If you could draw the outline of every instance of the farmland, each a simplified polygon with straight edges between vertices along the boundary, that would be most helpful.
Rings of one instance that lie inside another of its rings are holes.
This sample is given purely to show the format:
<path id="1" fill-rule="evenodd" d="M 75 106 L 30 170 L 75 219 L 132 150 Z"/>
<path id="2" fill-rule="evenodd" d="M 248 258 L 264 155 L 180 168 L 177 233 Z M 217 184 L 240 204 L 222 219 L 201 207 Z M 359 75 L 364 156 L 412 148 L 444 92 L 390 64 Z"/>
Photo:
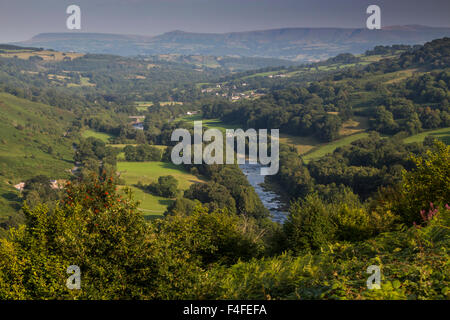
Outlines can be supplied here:
<path id="1" fill-rule="evenodd" d="M 306 163 L 313 159 L 316 159 L 321 157 L 327 154 L 332 152 L 339 147 L 341 147 L 349 144 L 352 142 L 357 140 L 368 136 L 368 133 L 364 132 L 348 136 L 326 144 L 321 145 L 311 151 L 303 156 L 303 159 Z"/>
<path id="2" fill-rule="evenodd" d="M 94 131 L 89 129 L 85 130 L 84 130 L 82 134 L 82 137 L 85 138 L 93 137 L 102 141 L 106 143 L 108 143 L 110 139 L 110 138 L 114 137 L 111 135 L 106 133 Z"/>
<path id="3" fill-rule="evenodd" d="M 81 53 L 67 53 L 55 51 L 45 50 L 40 51 L 26 50 L 3 50 L 7 52 L 0 52 L 0 57 L 7 58 L 12 58 L 17 57 L 15 58 L 27 60 L 31 57 L 39 57 L 46 61 L 61 61 L 65 59 L 76 59 L 85 55 Z"/>
<path id="4" fill-rule="evenodd" d="M 189 173 L 179 166 L 166 162 L 118 162 L 117 166 L 117 170 L 120 176 L 133 191 L 137 200 L 141 201 L 141 205 L 140 208 L 144 211 L 144 215 L 162 215 L 167 207 L 173 201 L 170 199 L 154 196 L 139 189 L 135 186 L 140 182 L 145 185 L 157 181 L 160 176 L 164 176 L 171 175 L 177 179 L 179 183 L 179 190 L 187 190 L 192 183 L 198 183 L 204 181 Z"/>
<path id="5" fill-rule="evenodd" d="M 450 144 L 450 129 L 448 126 L 447 128 L 443 128 L 429 131 L 427 131 L 408 137 L 403 141 L 406 143 L 419 142 L 423 142 L 425 138 L 425 137 L 430 136 L 441 140 L 447 144 Z"/>

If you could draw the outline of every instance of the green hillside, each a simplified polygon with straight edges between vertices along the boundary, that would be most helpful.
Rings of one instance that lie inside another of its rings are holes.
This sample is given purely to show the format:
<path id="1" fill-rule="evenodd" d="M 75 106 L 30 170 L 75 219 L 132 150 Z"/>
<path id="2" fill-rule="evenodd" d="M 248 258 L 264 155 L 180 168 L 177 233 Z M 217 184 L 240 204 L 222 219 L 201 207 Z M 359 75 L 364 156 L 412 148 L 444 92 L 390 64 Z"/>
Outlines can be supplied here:
<path id="1" fill-rule="evenodd" d="M 4 93 L 0 93 L 0 212 L 0 216 L 14 212 L 12 205 L 17 207 L 18 193 L 13 186 L 18 183 L 37 175 L 43 174 L 55 179 L 67 177 L 68 171 L 73 165 L 72 138 L 65 137 L 67 129 L 73 119 L 73 115 L 66 111 L 40 103 L 36 103 Z"/>

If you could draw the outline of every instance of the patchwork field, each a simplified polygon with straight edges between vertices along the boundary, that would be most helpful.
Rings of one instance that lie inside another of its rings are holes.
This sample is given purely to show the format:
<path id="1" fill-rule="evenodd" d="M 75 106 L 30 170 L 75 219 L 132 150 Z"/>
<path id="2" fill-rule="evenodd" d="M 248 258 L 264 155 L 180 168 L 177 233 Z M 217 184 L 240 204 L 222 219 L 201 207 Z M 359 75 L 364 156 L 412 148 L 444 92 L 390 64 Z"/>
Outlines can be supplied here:
<path id="1" fill-rule="evenodd" d="M 61 61 L 65 58 L 70 58 L 71 60 L 77 58 L 84 56 L 84 53 L 67 53 L 55 51 L 45 50 L 40 51 L 24 50 L 5 50 L 8 52 L 0 53 L 0 57 L 8 58 L 12 58 L 16 57 L 20 59 L 28 60 L 31 57 L 36 56 L 40 57 L 44 60 L 49 61 Z"/>

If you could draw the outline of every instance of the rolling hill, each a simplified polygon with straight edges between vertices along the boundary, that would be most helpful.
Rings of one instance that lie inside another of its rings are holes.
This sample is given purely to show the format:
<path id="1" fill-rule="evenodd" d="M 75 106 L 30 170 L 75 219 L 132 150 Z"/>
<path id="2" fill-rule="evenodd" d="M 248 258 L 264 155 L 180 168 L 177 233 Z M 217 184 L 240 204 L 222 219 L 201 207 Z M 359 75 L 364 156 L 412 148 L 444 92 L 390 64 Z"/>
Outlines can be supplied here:
<path id="1" fill-rule="evenodd" d="M 95 33 L 47 33 L 39 34 L 29 40 L 17 44 L 49 48 L 61 51 L 69 51 L 110 54 L 117 54 L 126 56 L 141 55 L 174 54 L 190 55 L 239 56 L 279 58 L 305 62 L 325 59 L 343 52 L 360 53 L 377 45 L 408 44 L 420 44 L 433 39 L 450 35 L 450 28 L 439 28 L 414 25 L 400 26 L 386 27 L 380 30 L 370 30 L 363 28 L 288 28 L 257 31 L 225 33 L 221 34 L 211 33 L 194 33 L 179 31 L 174 31 L 153 37 L 133 35 L 103 34 Z"/>
<path id="2" fill-rule="evenodd" d="M 14 212 L 20 204 L 18 191 L 13 187 L 18 183 L 40 174 L 46 175 L 51 178 L 57 179 L 69 176 L 67 170 L 73 167 L 73 159 L 72 140 L 67 136 L 66 131 L 74 117 L 70 112 L 46 105 L 25 100 L 6 93 L 0 93 L 0 218 Z"/>

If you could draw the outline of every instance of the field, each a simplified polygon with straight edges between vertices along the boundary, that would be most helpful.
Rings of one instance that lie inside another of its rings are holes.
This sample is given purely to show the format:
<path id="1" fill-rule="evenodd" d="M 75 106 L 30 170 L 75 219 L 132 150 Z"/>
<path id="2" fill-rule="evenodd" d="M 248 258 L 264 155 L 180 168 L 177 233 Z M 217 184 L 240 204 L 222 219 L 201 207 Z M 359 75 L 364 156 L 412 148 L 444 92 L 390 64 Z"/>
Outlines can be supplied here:
<path id="1" fill-rule="evenodd" d="M 101 132 L 94 131 L 89 129 L 83 130 L 82 137 L 85 138 L 93 137 L 102 141 L 106 143 L 108 143 L 110 138 L 114 137 L 113 136 L 109 134 Z"/>
<path id="2" fill-rule="evenodd" d="M 364 117 L 354 117 L 354 120 L 350 120 L 345 123 L 344 124 L 340 132 L 345 137 L 327 144 L 321 144 L 319 140 L 313 137 L 301 137 L 280 133 L 280 143 L 292 146 L 295 148 L 300 155 L 304 155 L 303 159 L 307 162 L 312 159 L 318 158 L 332 152 L 337 148 L 349 144 L 354 141 L 362 138 L 368 136 L 368 133 L 362 132 L 367 129 L 367 119 Z M 218 119 L 207 119 L 202 122 L 202 126 L 209 128 L 217 128 L 223 132 L 227 129 L 236 129 L 238 126 L 225 124 Z M 203 120 L 201 115 L 185 116 L 181 119 L 190 122 Z"/>
<path id="3" fill-rule="evenodd" d="M 186 116 L 182 118 L 178 118 L 181 120 L 188 122 L 192 122 L 192 126 L 194 121 L 202 121 L 202 126 L 204 127 L 218 129 L 224 133 L 226 129 L 236 129 L 239 127 L 236 125 L 231 125 L 223 123 L 221 120 L 217 119 L 202 119 L 202 116 L 199 114 L 196 115 Z"/>
<path id="4" fill-rule="evenodd" d="M 294 136 L 286 134 L 280 134 L 280 144 L 285 144 L 294 147 L 300 155 L 304 154 L 315 148 L 320 143 L 316 138 L 312 137 L 304 137 Z"/>
<path id="5" fill-rule="evenodd" d="M 319 158 L 324 156 L 327 154 L 331 153 L 336 149 L 343 146 L 347 145 L 354 141 L 368 136 L 368 133 L 362 132 L 342 138 L 338 140 L 325 144 L 319 146 L 303 156 L 303 160 L 307 163 L 311 160 Z"/>
<path id="6" fill-rule="evenodd" d="M 145 111 L 150 107 L 154 105 L 155 104 L 151 101 L 136 101 L 136 109 L 139 111 Z M 180 105 L 184 104 L 182 102 L 172 101 L 163 101 L 158 103 L 162 106 L 173 105 Z"/>
<path id="7" fill-rule="evenodd" d="M 37 56 L 41 57 L 44 61 L 61 61 L 67 57 L 71 59 L 79 58 L 85 55 L 81 53 L 66 53 L 55 51 L 44 50 L 40 51 L 24 50 L 8 50 L 8 53 L 0 53 L 0 57 L 8 58 L 12 58 L 16 57 L 20 59 L 28 60 L 31 56 Z"/>
<path id="8" fill-rule="evenodd" d="M 272 75 L 274 75 L 279 74 L 284 72 L 282 71 L 278 70 L 280 71 L 275 71 L 265 72 L 257 73 L 247 76 L 242 77 L 241 79 L 247 79 L 257 77 L 266 77 Z"/>
<path id="9" fill-rule="evenodd" d="M 136 101 L 136 109 L 139 111 L 146 111 L 149 107 L 153 106 L 153 102 L 149 101 Z"/>
<path id="10" fill-rule="evenodd" d="M 117 166 L 117 170 L 120 176 L 133 191 L 136 199 L 141 201 L 140 209 L 144 212 L 144 215 L 162 215 L 172 200 L 167 198 L 157 197 L 144 192 L 136 187 L 137 183 L 140 182 L 145 185 L 157 181 L 158 177 L 162 176 L 171 175 L 175 177 L 179 183 L 179 189 L 184 190 L 188 189 L 191 184 L 194 183 L 202 182 L 202 180 L 184 170 L 184 168 L 167 162 L 118 162 Z"/>
<path id="11" fill-rule="evenodd" d="M 448 128 L 443 128 L 424 132 L 405 138 L 404 141 L 406 143 L 418 142 L 422 142 L 427 136 L 431 136 L 433 137 L 441 140 L 447 144 L 450 144 L 450 127 L 446 127 Z"/>
<path id="12" fill-rule="evenodd" d="M 343 123 L 341 128 L 339 131 L 339 135 L 342 136 L 346 136 L 351 135 L 362 132 L 368 129 L 369 127 L 369 122 L 368 118 L 364 117 L 357 116 L 353 116 L 353 118 L 348 120 Z"/>

